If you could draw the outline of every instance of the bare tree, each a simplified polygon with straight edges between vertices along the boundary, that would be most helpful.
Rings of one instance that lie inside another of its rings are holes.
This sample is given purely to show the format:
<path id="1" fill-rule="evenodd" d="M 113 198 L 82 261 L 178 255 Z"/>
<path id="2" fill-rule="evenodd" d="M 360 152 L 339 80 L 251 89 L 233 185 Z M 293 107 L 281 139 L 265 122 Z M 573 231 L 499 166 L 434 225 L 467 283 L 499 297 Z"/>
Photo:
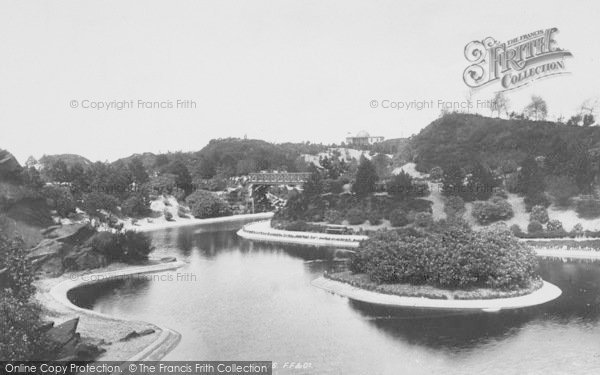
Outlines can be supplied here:
<path id="1" fill-rule="evenodd" d="M 527 105 L 524 109 L 524 114 L 529 118 L 531 118 L 537 121 L 546 119 L 548 112 L 547 104 L 540 96 L 532 95 L 531 99 L 531 103 Z"/>
<path id="2" fill-rule="evenodd" d="M 494 110 L 500 118 L 503 113 L 508 119 L 509 113 L 510 100 L 501 92 L 497 92 L 492 100 L 492 104 L 491 108 L 493 114 Z"/>

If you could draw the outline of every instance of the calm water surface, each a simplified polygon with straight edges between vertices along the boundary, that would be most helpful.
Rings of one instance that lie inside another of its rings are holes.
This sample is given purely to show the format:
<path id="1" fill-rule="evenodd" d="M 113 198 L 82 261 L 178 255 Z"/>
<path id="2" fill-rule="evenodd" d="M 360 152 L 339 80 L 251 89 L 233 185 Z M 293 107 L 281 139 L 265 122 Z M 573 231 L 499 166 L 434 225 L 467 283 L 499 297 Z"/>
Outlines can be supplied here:
<path id="1" fill-rule="evenodd" d="M 543 278 L 559 286 L 564 292 L 560 298 L 543 306 L 510 312 L 469 314 L 381 308 L 347 300 L 312 287 L 309 283 L 325 270 L 338 266 L 340 254 L 331 249 L 260 244 L 238 239 L 232 226 L 221 225 L 167 230 L 153 233 L 155 256 L 175 256 L 189 263 L 184 268 L 160 274 L 163 279 L 125 281 L 98 288 L 89 297 L 77 296 L 77 303 L 103 313 L 151 322 L 177 330 L 183 335 L 181 343 L 164 360 L 273 360 L 281 367 L 286 362 L 310 363 L 310 368 L 303 370 L 276 370 L 280 374 L 600 374 L 600 263 L 543 261 L 540 268 Z"/>

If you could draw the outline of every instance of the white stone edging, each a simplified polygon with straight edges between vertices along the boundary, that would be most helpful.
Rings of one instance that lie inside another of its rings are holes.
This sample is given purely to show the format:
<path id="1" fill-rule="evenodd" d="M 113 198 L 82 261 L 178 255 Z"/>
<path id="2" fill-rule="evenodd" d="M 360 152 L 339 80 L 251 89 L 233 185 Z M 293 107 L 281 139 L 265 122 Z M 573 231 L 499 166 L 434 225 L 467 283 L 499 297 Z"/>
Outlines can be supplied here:
<path id="1" fill-rule="evenodd" d="M 594 250 L 578 250 L 556 249 L 538 248 L 534 248 L 536 255 L 541 257 L 558 258 L 565 259 L 563 258 L 572 259 L 581 259 L 596 260 L 600 260 L 600 251 Z"/>
<path id="2" fill-rule="evenodd" d="M 81 275 L 74 273 L 69 276 L 70 278 L 59 283 L 51 288 L 48 293 L 58 302 L 70 309 L 84 315 L 108 320 L 126 322 L 127 319 L 118 318 L 94 311 L 76 306 L 69 300 L 67 295 L 70 290 L 79 287 L 103 282 L 137 274 L 153 273 L 180 268 L 186 263 L 179 261 L 135 267 L 128 267 L 123 269 L 87 274 L 84 275 L 89 280 L 83 280 Z M 129 361 L 152 360 L 159 360 L 174 348 L 179 342 L 181 338 L 181 334 L 169 328 L 158 327 L 161 331 L 159 337 L 153 342 L 141 351 L 129 359 Z"/>
<path id="3" fill-rule="evenodd" d="M 267 220 L 248 224 L 238 231 L 237 235 L 243 238 L 258 241 L 266 242 L 287 243 L 318 246 L 350 247 L 354 248 L 358 247 L 361 241 L 367 239 L 369 236 L 359 235 L 346 235 L 319 233 L 310 232 L 290 231 L 277 229 L 270 227 L 270 220 Z"/>
<path id="4" fill-rule="evenodd" d="M 541 288 L 529 294 L 515 297 L 487 299 L 461 300 L 457 299 L 450 300 L 448 299 L 436 299 L 421 297 L 411 297 L 380 293 L 356 287 L 346 283 L 329 279 L 323 276 L 312 281 L 312 285 L 329 292 L 335 294 L 355 300 L 373 304 L 388 306 L 433 309 L 466 310 L 480 310 L 486 312 L 493 312 L 501 310 L 514 309 L 533 306 L 542 304 L 558 298 L 562 293 L 561 289 L 551 283 L 544 281 Z"/>
<path id="5" fill-rule="evenodd" d="M 140 232 L 147 232 L 159 230 L 206 224 L 215 224 L 240 221 L 249 220 L 263 220 L 272 218 L 274 214 L 273 212 L 261 212 L 263 213 L 233 215 L 211 218 L 206 218 L 202 219 L 198 218 L 178 219 L 179 220 L 170 221 L 147 223 L 142 222 L 137 225 L 127 225 L 124 229 Z"/>

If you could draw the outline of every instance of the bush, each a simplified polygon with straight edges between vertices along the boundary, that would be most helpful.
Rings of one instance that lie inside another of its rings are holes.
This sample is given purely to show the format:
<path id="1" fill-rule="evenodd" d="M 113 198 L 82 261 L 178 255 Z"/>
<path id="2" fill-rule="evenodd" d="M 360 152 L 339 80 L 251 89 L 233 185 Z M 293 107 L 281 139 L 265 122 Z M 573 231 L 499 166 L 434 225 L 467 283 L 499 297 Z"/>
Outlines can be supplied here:
<path id="1" fill-rule="evenodd" d="M 115 213 L 119 204 L 119 200 L 115 197 L 109 194 L 104 193 L 100 192 L 92 192 L 83 196 L 83 207 L 86 212 L 91 215 L 97 215 L 101 209 L 110 213 Z"/>
<path id="2" fill-rule="evenodd" d="M 577 223 L 573 228 L 570 233 L 576 237 L 581 237 L 585 234 L 584 233 L 583 227 L 581 223 Z"/>
<path id="3" fill-rule="evenodd" d="M 350 225 L 357 225 L 361 224 L 365 222 L 365 216 L 362 210 L 355 208 L 353 208 L 348 211 L 346 215 L 346 219 L 347 219 Z"/>
<path id="4" fill-rule="evenodd" d="M 454 288 L 484 287 L 502 289 L 514 289 L 528 286 L 531 280 L 536 277 L 535 272 L 537 261 L 533 252 L 525 247 L 507 230 L 486 231 L 476 232 L 463 225 L 445 227 L 440 234 L 421 237 L 403 234 L 393 231 L 377 232 L 361 244 L 360 251 L 352 255 L 350 263 L 351 272 L 366 273 L 372 281 L 379 283 L 398 283 L 425 284 L 443 287 Z"/>
<path id="5" fill-rule="evenodd" d="M 149 213 L 149 209 L 147 201 L 143 196 L 139 195 L 132 195 L 124 201 L 121 208 L 124 215 L 131 217 L 141 217 L 145 216 Z"/>
<path id="6" fill-rule="evenodd" d="M 525 206 L 526 204 L 526 209 L 527 211 L 531 211 L 534 206 L 540 205 L 544 207 L 548 207 L 550 205 L 550 201 L 544 193 L 540 192 L 536 192 L 525 196 L 524 201 Z"/>
<path id="7" fill-rule="evenodd" d="M 46 199 L 47 203 L 51 208 L 55 209 L 60 216 L 66 216 L 70 213 L 75 212 L 76 204 L 75 200 L 69 189 L 67 187 L 52 185 L 47 185 L 42 190 L 42 196 Z"/>
<path id="8" fill-rule="evenodd" d="M 227 202 L 212 192 L 201 190 L 197 190 L 186 198 L 186 202 L 190 208 L 193 216 L 200 218 L 207 218 L 231 215 L 231 211 Z"/>
<path id="9" fill-rule="evenodd" d="M 564 232 L 564 229 L 561 221 L 557 220 L 550 220 L 547 225 L 547 231 L 550 232 Z"/>
<path id="10" fill-rule="evenodd" d="M 173 221 L 173 216 L 171 212 L 167 209 L 164 209 L 163 213 L 166 221 Z"/>
<path id="11" fill-rule="evenodd" d="M 177 213 L 180 218 L 188 218 L 188 209 L 185 207 L 181 205 L 179 205 Z"/>
<path id="12" fill-rule="evenodd" d="M 512 207 L 509 202 L 499 197 L 493 197 L 488 201 L 478 201 L 473 204 L 472 216 L 477 219 L 480 224 L 485 225 L 496 221 L 510 219 L 513 215 Z"/>
<path id="13" fill-rule="evenodd" d="M 343 220 L 343 216 L 341 212 L 337 210 L 327 210 L 324 215 L 324 219 L 327 223 L 334 224 L 341 224 L 342 220 Z"/>
<path id="14" fill-rule="evenodd" d="M 116 261 L 131 262 L 147 259 L 148 254 L 152 251 L 151 240 L 146 234 L 140 232 L 130 231 L 116 233 L 106 232 L 100 232 L 94 235 L 90 240 L 90 244 L 93 250 L 105 256 L 108 261 L 112 262 Z"/>
<path id="15" fill-rule="evenodd" d="M 441 167 L 437 166 L 436 166 L 432 168 L 431 169 L 429 172 L 430 179 L 435 182 L 438 181 L 440 181 L 443 177 L 444 172 Z"/>
<path id="16" fill-rule="evenodd" d="M 541 223 L 547 223 L 549 219 L 548 212 L 545 206 L 537 205 L 531 209 L 530 217 L 530 221 L 537 221 Z"/>
<path id="17" fill-rule="evenodd" d="M 424 212 L 420 212 L 415 214 L 415 220 L 414 222 L 417 226 L 425 228 L 431 226 L 433 223 L 433 216 L 429 213 Z"/>
<path id="18" fill-rule="evenodd" d="M 367 218 L 370 224 L 373 225 L 377 225 L 381 224 L 382 216 L 379 212 L 375 211 L 372 211 L 367 214 Z"/>
<path id="19" fill-rule="evenodd" d="M 22 300 L 14 296 L 11 289 L 0 290 L 0 333 L 0 361 L 32 361 L 41 359 L 49 349 L 49 344 L 40 330 L 42 323 L 41 316 L 42 312 L 40 306 L 34 303 Z"/>
<path id="20" fill-rule="evenodd" d="M 448 196 L 445 201 L 444 210 L 447 216 L 451 217 L 462 216 L 465 210 L 465 202 L 461 197 L 453 195 L 455 196 Z"/>
<path id="21" fill-rule="evenodd" d="M 534 221 L 536 220 L 529 222 L 527 229 L 529 231 L 527 232 L 532 234 L 539 233 L 543 232 L 543 228 L 542 224 L 538 221 Z"/>
<path id="22" fill-rule="evenodd" d="M 510 226 L 510 230 L 514 235 L 518 237 L 519 236 L 523 234 L 523 233 L 519 225 L 518 224 L 514 224 Z"/>
<path id="23" fill-rule="evenodd" d="M 390 222 L 393 227 L 401 227 L 406 225 L 409 223 L 406 212 L 401 209 L 394 209 L 390 214 L 389 218 Z"/>
<path id="24" fill-rule="evenodd" d="M 600 200 L 590 198 L 580 200 L 577 204 L 576 211 L 579 217 L 584 218 L 591 219 L 600 217 Z"/>

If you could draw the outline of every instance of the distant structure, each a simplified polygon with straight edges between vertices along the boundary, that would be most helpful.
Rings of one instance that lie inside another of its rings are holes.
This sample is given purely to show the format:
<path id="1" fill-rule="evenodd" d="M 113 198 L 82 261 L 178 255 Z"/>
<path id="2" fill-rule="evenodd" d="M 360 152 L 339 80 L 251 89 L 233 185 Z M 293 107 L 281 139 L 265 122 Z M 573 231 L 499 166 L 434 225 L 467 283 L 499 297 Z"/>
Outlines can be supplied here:
<path id="1" fill-rule="evenodd" d="M 382 136 L 370 136 L 369 133 L 363 130 L 359 132 L 354 136 L 346 136 L 346 143 L 349 145 L 370 145 L 376 143 L 382 142 L 385 138 Z"/>

